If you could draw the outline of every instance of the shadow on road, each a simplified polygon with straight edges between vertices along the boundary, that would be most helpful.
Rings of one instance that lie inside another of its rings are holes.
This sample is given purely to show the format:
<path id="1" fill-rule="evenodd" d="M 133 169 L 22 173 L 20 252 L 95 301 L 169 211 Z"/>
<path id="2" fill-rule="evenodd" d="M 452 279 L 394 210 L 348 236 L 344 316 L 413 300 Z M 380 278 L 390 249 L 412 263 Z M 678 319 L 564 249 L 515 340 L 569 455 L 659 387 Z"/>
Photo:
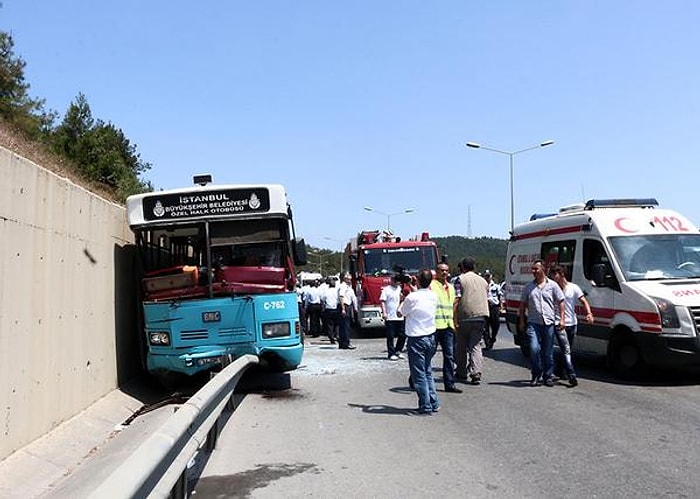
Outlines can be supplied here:
<path id="1" fill-rule="evenodd" d="M 407 408 L 396 407 L 382 404 L 373 404 L 369 405 L 348 403 L 348 406 L 354 408 L 360 408 L 364 413 L 373 414 L 380 414 L 399 415 L 403 416 L 407 415 L 411 413 L 415 410 L 413 407 Z"/>
<path id="2" fill-rule="evenodd" d="M 649 368 L 634 379 L 623 379 L 608 367 L 604 358 L 590 356 L 574 355 L 574 365 L 578 378 L 618 385 L 641 386 L 686 386 L 700 384 L 700 373 L 666 370 L 654 368 Z M 530 367 L 529 360 L 524 357 L 519 347 L 511 344 L 502 345 L 490 350 L 483 350 L 484 357 L 500 362 L 522 367 L 529 371 Z M 516 380 L 500 383 L 489 383 L 517 387 L 522 384 L 529 385 L 529 379 L 525 380 Z M 561 378 L 565 380 L 566 376 L 559 367 L 560 362 L 557 358 L 558 351 L 555 347 L 555 372 Z"/>

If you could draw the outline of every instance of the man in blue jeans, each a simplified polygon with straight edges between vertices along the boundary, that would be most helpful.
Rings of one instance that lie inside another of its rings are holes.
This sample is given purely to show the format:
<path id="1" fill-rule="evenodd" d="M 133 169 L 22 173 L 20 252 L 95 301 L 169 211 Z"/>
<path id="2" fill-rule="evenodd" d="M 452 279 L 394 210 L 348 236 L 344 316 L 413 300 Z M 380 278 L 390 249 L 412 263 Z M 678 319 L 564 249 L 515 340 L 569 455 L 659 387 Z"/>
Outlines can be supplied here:
<path id="1" fill-rule="evenodd" d="M 564 329 L 566 317 L 565 306 L 565 297 L 559 285 L 554 281 L 547 278 L 543 261 L 539 259 L 533 262 L 531 269 L 534 280 L 527 283 L 523 290 L 519 310 L 519 327 L 521 331 L 526 331 L 526 338 L 530 346 L 531 376 L 531 386 L 537 386 L 542 378 L 545 385 L 549 387 L 554 386 L 553 377 L 554 364 L 553 359 L 553 346 L 555 327 Z M 561 322 L 557 324 L 557 317 L 561 317 Z M 525 315 L 527 309 L 527 322 Z"/>
<path id="2" fill-rule="evenodd" d="M 436 315 L 436 343 L 441 346 L 443 361 L 443 366 L 442 370 L 444 386 L 444 391 L 452 393 L 461 393 L 462 389 L 455 387 L 455 373 L 454 369 L 455 363 L 454 353 L 455 345 L 454 320 L 454 313 L 453 306 L 455 299 L 455 291 L 454 286 L 448 281 L 449 273 L 449 267 L 447 263 L 441 263 L 437 265 L 436 279 L 432 281 L 430 288 L 438 296 L 438 303 Z"/>
<path id="3" fill-rule="evenodd" d="M 436 351 L 435 326 L 435 318 L 438 300 L 436 294 L 429 289 L 432 279 L 432 273 L 430 269 L 422 269 L 417 276 L 417 280 L 419 289 L 411 293 L 405 298 L 400 307 L 398 313 L 405 318 L 405 332 L 407 337 L 409 368 L 418 398 L 419 406 L 415 414 L 424 415 L 431 415 L 439 410 L 440 403 L 438 398 L 432 373 L 432 359 Z"/>

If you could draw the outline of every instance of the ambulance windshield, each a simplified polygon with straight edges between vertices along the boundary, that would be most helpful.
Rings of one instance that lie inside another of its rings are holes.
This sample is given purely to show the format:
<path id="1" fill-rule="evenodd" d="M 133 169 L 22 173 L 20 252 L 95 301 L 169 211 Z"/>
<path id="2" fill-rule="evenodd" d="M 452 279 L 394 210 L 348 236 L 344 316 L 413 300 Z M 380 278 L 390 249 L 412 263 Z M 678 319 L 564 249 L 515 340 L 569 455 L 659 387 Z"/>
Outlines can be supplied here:
<path id="1" fill-rule="evenodd" d="M 626 280 L 631 281 L 655 279 L 683 279 L 700 277 L 700 234 L 670 234 L 668 235 L 650 235 L 610 237 L 609 240 L 625 275 Z"/>

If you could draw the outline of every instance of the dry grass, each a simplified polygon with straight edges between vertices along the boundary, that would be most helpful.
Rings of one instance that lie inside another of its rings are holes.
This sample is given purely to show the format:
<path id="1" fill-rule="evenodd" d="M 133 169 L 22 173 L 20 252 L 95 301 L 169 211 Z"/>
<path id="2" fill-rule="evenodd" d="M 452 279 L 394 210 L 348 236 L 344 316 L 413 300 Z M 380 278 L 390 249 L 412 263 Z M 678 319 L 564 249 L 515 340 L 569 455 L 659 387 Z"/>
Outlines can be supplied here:
<path id="1" fill-rule="evenodd" d="M 52 152 L 43 144 L 35 141 L 29 140 L 20 133 L 10 127 L 0 120 L 0 145 L 20 156 L 25 158 L 53 172 L 62 177 L 66 178 L 101 197 L 105 198 L 113 202 L 118 202 L 113 192 L 101 185 L 90 181 L 81 176 L 76 167 L 65 159 Z"/>

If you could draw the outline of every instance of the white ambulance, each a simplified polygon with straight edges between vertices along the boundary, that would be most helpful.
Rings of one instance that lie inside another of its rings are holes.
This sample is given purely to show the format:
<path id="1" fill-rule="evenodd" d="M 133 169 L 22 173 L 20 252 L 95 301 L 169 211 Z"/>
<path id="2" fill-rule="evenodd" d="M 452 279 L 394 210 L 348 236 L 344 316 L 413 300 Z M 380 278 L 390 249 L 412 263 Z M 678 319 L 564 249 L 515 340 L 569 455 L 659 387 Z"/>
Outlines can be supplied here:
<path id="1" fill-rule="evenodd" d="M 506 260 L 506 316 L 508 328 L 527 356 L 527 345 L 517 327 L 517 314 L 524 285 L 532 280 L 531 267 L 534 260 L 541 259 L 547 264 L 558 263 L 565 268 L 568 280 L 577 284 L 584 290 L 596 318 L 593 324 L 583 322 L 583 310 L 578 308 L 578 333 L 574 348 L 575 353 L 607 356 L 608 363 L 622 376 L 632 376 L 641 372 L 647 365 L 665 368 L 700 368 L 700 232 L 687 218 L 671 210 L 659 209 L 656 199 L 612 199 L 608 200 L 594 200 L 560 209 L 557 214 L 535 215 L 528 221 L 514 228 L 509 244 Z"/>

